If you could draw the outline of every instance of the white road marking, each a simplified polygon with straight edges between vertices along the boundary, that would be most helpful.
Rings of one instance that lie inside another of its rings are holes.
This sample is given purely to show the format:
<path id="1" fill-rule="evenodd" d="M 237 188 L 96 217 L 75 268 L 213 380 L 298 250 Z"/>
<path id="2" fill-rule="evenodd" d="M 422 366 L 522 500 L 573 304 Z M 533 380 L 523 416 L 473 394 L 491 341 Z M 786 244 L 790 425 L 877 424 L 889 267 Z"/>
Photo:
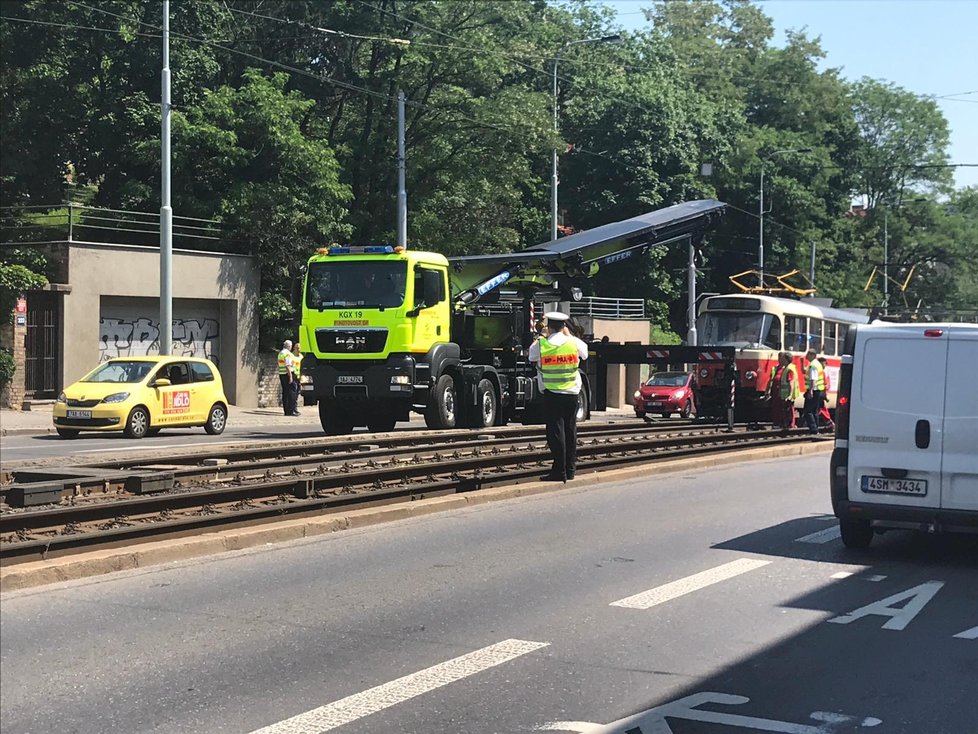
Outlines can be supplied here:
<path id="1" fill-rule="evenodd" d="M 812 712 L 811 718 L 822 723 L 818 726 L 701 709 L 697 707 L 705 704 L 742 705 L 750 702 L 748 697 L 714 692 L 699 692 L 593 730 L 593 734 L 620 734 L 633 731 L 645 734 L 673 734 L 667 718 L 671 719 L 701 722 L 736 727 L 741 730 L 755 730 L 788 734 L 828 734 L 842 724 L 858 720 L 850 716 L 829 712 Z M 860 726 L 874 726 L 881 721 L 868 716 Z"/>
<path id="2" fill-rule="evenodd" d="M 257 730 L 251 734 L 315 734 L 328 731 L 501 664 L 549 645 L 550 643 L 508 639 L 328 704 Z"/>
<path id="3" fill-rule="evenodd" d="M 573 721 L 555 721 L 546 723 L 537 727 L 537 730 L 542 731 L 572 732 L 575 734 L 589 734 L 601 728 L 601 725 L 593 722 Z"/>
<path id="4" fill-rule="evenodd" d="M 138 449 L 151 449 L 167 450 L 175 448 L 194 447 L 200 447 L 202 442 L 193 443 L 172 445 L 166 444 L 142 444 L 138 447 L 130 445 L 122 447 L 112 448 L 91 449 L 72 452 L 75 453 L 96 453 L 126 451 L 134 451 Z"/>
<path id="5" fill-rule="evenodd" d="M 954 635 L 955 638 L 966 639 L 978 639 L 978 626 L 964 631 L 958 634 Z"/>
<path id="6" fill-rule="evenodd" d="M 820 544 L 829 542 L 841 537 L 839 526 L 833 526 L 807 535 L 796 539 L 795 542 Z"/>
<path id="7" fill-rule="evenodd" d="M 871 575 L 869 576 L 865 576 L 859 577 L 861 580 L 873 582 L 877 582 L 885 580 L 888 576 L 884 575 Z M 842 571 L 832 574 L 831 578 L 836 579 L 842 579 L 854 576 L 856 572 Z"/>
<path id="8" fill-rule="evenodd" d="M 903 630 L 935 595 L 943 587 L 944 583 L 939 581 L 930 581 L 852 611 L 844 615 L 827 620 L 829 623 L 848 624 L 871 615 L 889 617 L 888 621 L 881 628 L 892 630 Z M 902 607 L 893 605 L 906 602 Z"/>
<path id="9" fill-rule="evenodd" d="M 716 567 L 666 584 L 611 603 L 611 606 L 616 606 L 643 610 L 734 577 L 769 564 L 772 562 L 749 558 L 742 558 Z"/>

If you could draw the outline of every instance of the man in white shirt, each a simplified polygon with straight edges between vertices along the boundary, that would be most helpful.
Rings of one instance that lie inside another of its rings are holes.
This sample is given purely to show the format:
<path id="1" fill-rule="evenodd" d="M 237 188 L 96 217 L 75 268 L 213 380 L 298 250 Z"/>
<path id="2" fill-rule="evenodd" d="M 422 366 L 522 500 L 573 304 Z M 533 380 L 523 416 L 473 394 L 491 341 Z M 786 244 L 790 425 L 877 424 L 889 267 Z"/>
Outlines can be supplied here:
<path id="1" fill-rule="evenodd" d="M 576 469 L 576 420 L 578 396 L 582 386 L 582 379 L 579 372 L 579 362 L 588 358 L 588 349 L 585 343 L 571 334 L 567 326 L 568 316 L 559 312 L 545 313 L 550 336 L 538 339 L 530 346 L 528 360 L 536 364 L 544 389 L 544 407 L 546 418 L 548 444 L 551 450 L 553 462 L 551 470 L 543 479 L 550 481 L 566 481 L 574 478 Z"/>

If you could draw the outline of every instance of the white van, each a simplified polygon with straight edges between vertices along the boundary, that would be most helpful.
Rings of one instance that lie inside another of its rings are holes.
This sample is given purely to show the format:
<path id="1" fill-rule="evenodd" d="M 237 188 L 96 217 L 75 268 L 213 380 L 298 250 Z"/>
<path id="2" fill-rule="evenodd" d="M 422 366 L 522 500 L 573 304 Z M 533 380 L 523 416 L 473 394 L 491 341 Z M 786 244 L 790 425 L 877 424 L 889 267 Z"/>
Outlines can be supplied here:
<path id="1" fill-rule="evenodd" d="M 850 548 L 866 548 L 875 533 L 888 528 L 908 528 L 935 531 L 978 532 L 978 324 L 892 324 L 879 322 L 850 328 L 844 348 L 837 405 L 835 447 L 831 460 L 831 493 L 834 512 L 839 519 L 843 543 Z"/>

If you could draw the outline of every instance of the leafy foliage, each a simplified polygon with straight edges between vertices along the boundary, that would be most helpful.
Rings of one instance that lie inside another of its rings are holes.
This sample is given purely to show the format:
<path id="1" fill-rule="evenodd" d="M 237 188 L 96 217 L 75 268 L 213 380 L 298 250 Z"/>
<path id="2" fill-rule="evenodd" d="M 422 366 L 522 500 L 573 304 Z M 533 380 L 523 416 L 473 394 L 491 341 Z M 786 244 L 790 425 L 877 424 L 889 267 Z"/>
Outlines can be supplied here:
<path id="1" fill-rule="evenodd" d="M 265 1 L 203 0 L 171 6 L 173 90 L 173 201 L 175 214 L 220 219 L 230 238 L 256 255 L 262 271 L 262 342 L 278 341 L 293 326 L 302 264 L 315 246 L 332 241 L 390 242 L 396 230 L 396 96 L 405 92 L 409 244 L 454 255 L 513 250 L 548 238 L 551 150 L 559 151 L 559 198 L 564 224 L 577 231 L 692 198 L 715 197 L 731 204 L 725 219 L 703 245 L 702 291 L 729 291 L 728 276 L 757 266 L 759 189 L 764 170 L 766 270 L 807 269 L 809 251 L 816 246 L 818 292 L 849 306 L 880 304 L 880 279 L 864 290 L 871 271 L 881 265 L 884 211 L 894 279 L 916 267 L 904 293 L 909 304 L 976 306 L 976 193 L 950 191 L 947 124 L 934 103 L 878 79 L 850 83 L 829 67 L 819 41 L 797 31 L 774 47 L 772 23 L 759 5 L 743 0 L 653 2 L 646 29 L 622 34 L 607 11 L 585 1 L 562 4 L 476 0 Z M 156 211 L 159 174 L 159 4 L 128 0 L 78 4 L 28 0 L 0 3 L 0 194 L 4 204 L 58 204 L 68 186 L 86 188 L 96 205 Z M 640 268 L 604 272 L 590 285 L 603 295 L 642 296 L 677 333 L 685 333 L 684 247 L 648 258 Z M 863 197 L 871 209 L 865 216 L 849 216 L 852 200 Z M 703 163 L 712 163 L 712 176 L 699 174 Z M 597 41 L 617 32 L 619 43 Z"/>
<path id="2" fill-rule="evenodd" d="M 47 277 L 34 272 L 23 265 L 0 262 L 0 316 L 6 323 L 12 319 L 16 300 L 30 290 L 39 288 L 47 283 Z"/>

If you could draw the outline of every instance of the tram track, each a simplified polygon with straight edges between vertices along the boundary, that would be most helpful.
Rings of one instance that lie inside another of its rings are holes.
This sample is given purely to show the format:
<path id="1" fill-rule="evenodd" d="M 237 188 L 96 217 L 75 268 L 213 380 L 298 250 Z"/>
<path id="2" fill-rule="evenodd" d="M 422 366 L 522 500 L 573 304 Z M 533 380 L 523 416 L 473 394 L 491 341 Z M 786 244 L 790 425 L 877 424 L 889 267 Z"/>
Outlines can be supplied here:
<path id="1" fill-rule="evenodd" d="M 285 517 L 329 514 L 356 508 L 404 502 L 538 479 L 549 465 L 549 451 L 539 429 L 530 434 L 514 431 L 506 437 L 486 434 L 418 447 L 410 457 L 394 443 L 355 455 L 338 452 L 269 457 L 211 467 L 189 466 L 179 469 L 180 478 L 171 491 L 139 497 L 120 495 L 93 501 L 86 497 L 68 498 L 68 504 L 0 513 L 0 560 L 7 564 L 71 554 L 79 551 L 114 547 L 272 521 Z M 801 430 L 784 437 L 770 430 L 726 432 L 689 426 L 619 426 L 596 426 L 580 435 L 578 454 L 579 475 L 656 461 L 795 442 L 808 438 Z"/>

